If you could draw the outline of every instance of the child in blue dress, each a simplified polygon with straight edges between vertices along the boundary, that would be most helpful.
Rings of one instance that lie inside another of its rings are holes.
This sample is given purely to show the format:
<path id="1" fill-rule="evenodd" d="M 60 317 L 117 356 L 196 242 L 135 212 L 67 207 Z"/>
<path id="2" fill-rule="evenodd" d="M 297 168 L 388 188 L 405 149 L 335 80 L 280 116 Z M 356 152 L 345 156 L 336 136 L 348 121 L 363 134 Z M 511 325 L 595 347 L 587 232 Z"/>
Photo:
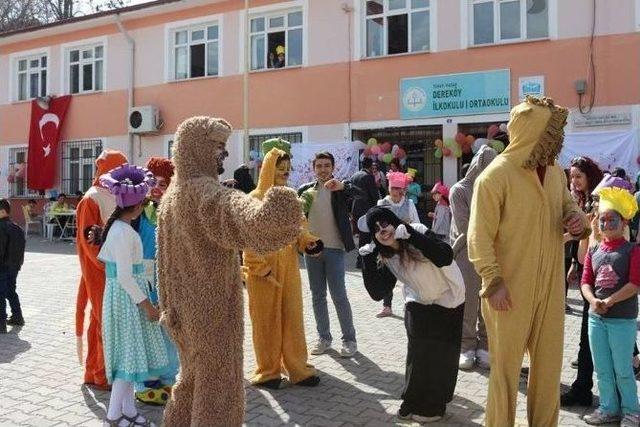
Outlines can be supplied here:
<path id="1" fill-rule="evenodd" d="M 106 280 L 102 311 L 104 352 L 106 376 L 112 388 L 105 426 L 149 426 L 154 425 L 136 411 L 134 396 L 134 383 L 161 376 L 168 370 L 169 360 L 161 329 L 158 323 L 159 311 L 150 301 L 148 288 L 144 279 L 142 240 L 129 223 L 141 214 L 144 201 L 150 187 L 155 185 L 153 174 L 142 168 L 125 164 L 100 177 L 100 183 L 116 196 L 117 206 L 105 226 L 102 236 L 102 247 L 97 258 L 105 264 Z"/>

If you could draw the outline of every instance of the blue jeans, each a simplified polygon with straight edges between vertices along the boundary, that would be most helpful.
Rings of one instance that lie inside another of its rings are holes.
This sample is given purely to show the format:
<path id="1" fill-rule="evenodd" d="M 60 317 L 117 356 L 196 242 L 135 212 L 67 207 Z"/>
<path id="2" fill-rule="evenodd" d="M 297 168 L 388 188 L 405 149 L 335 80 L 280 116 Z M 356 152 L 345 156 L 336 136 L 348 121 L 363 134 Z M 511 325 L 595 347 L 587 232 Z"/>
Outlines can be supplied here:
<path id="1" fill-rule="evenodd" d="M 640 407 L 638 400 L 636 381 L 634 376 L 632 359 L 634 346 L 636 339 L 636 319 L 604 318 L 590 313 L 588 323 L 589 340 L 600 393 L 600 410 L 607 414 L 640 414 Z"/>
<path id="2" fill-rule="evenodd" d="M 304 256 L 312 295 L 313 308 L 319 337 L 328 342 L 332 341 L 327 303 L 327 285 L 336 310 L 341 328 L 343 341 L 357 341 L 353 323 L 352 312 L 345 288 L 345 251 L 340 249 L 325 248 L 319 257 Z"/>
<path id="3" fill-rule="evenodd" d="M 22 317 L 21 307 L 18 296 L 16 292 L 16 284 L 18 273 L 19 271 L 0 268 L 0 321 L 7 321 L 7 316 L 6 303 L 8 300 L 11 310 L 12 317 Z"/>

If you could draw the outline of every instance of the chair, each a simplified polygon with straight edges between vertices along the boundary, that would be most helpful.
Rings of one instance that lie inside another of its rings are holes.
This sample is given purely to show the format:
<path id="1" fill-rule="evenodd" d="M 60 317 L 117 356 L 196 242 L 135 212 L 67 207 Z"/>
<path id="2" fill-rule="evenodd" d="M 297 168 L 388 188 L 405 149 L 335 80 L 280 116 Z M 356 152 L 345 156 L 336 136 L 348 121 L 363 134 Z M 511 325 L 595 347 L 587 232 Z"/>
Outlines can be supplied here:
<path id="1" fill-rule="evenodd" d="M 45 232 L 45 238 L 50 241 L 53 241 L 53 236 L 55 228 L 57 224 L 51 222 L 52 218 L 50 214 L 50 210 L 51 204 L 46 204 L 44 210 L 43 221 L 43 225 Z"/>
<path id="2" fill-rule="evenodd" d="M 41 222 L 37 220 L 32 219 L 30 214 L 28 205 L 24 205 L 22 208 L 23 213 L 24 217 L 25 225 L 24 229 L 25 233 L 25 239 L 28 235 L 28 234 L 30 226 L 36 226 L 44 236 L 44 229 Z"/>

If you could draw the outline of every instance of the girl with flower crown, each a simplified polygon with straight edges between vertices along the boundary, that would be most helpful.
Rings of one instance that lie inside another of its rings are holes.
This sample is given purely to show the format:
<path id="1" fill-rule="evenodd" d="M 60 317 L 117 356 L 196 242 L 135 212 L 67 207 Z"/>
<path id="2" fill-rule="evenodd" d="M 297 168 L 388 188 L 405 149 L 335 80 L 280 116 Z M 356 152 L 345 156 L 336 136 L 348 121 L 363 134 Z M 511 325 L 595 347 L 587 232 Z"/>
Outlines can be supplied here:
<path id="1" fill-rule="evenodd" d="M 169 359 L 159 323 L 159 310 L 150 302 L 149 293 L 144 276 L 142 243 L 138 234 L 131 226 L 131 222 L 142 213 L 146 195 L 150 187 L 155 185 L 153 174 L 142 168 L 125 164 L 100 177 L 100 183 L 116 196 L 117 206 L 108 220 L 102 233 L 102 246 L 97 259 L 105 264 L 106 280 L 102 314 L 104 354 L 106 375 L 112 389 L 105 426 L 150 426 L 154 424 L 136 412 L 134 396 L 134 383 L 148 380 L 163 374 L 168 369 Z"/>

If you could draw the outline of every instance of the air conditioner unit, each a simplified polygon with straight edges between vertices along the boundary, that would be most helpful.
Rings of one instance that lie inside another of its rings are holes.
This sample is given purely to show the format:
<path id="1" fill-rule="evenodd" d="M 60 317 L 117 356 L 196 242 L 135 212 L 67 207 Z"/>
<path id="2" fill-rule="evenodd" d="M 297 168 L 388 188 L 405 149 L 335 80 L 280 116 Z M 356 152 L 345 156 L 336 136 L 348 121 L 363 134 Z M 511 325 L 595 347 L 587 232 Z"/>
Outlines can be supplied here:
<path id="1" fill-rule="evenodd" d="M 137 107 L 129 108 L 128 123 L 128 127 L 129 133 L 138 134 L 157 132 L 160 124 L 159 112 L 157 108 L 153 106 L 141 106 Z"/>

